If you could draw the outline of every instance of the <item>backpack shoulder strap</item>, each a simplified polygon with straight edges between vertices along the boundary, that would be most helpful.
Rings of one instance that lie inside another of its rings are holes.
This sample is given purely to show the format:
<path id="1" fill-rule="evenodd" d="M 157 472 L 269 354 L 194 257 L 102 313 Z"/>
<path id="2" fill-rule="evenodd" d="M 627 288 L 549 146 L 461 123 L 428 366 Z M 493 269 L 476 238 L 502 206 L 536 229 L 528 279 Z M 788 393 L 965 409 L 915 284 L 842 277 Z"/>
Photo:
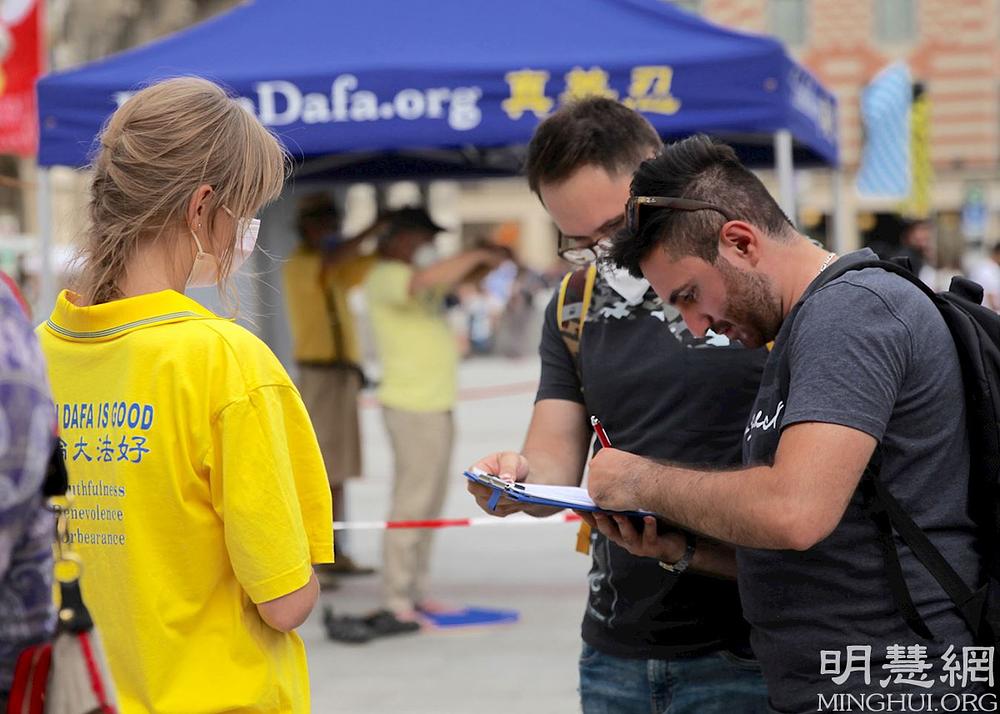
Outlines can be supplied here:
<path id="1" fill-rule="evenodd" d="M 565 275 L 561 282 L 557 302 L 557 319 L 560 334 L 573 361 L 575 370 L 582 389 L 582 376 L 579 359 L 580 345 L 587 314 L 592 300 L 597 269 L 595 263 L 585 268 L 580 268 Z M 577 535 L 575 551 L 589 556 L 591 539 L 591 527 L 585 522 L 581 522 Z"/>
<path id="2" fill-rule="evenodd" d="M 812 292 L 840 277 L 852 272 L 872 268 L 878 268 L 897 275 L 905 279 L 917 287 L 930 298 L 936 301 L 937 297 L 935 293 L 909 269 L 899 263 L 889 260 L 873 259 L 849 264 L 838 268 L 832 267 L 822 272 L 818 279 L 819 283 Z"/>
<path id="3" fill-rule="evenodd" d="M 881 445 L 878 445 L 859 483 L 864 509 L 876 526 L 894 604 L 911 630 L 921 638 L 930 639 L 934 636 L 917 610 L 904 577 L 894 536 L 894 531 L 903 540 L 948 596 L 978 641 L 982 637 L 986 602 L 986 588 L 974 590 L 967 585 L 944 556 L 891 493 L 880 477 L 881 463 Z M 851 271 L 876 268 L 898 275 L 917 287 L 940 308 L 944 301 L 905 266 L 892 261 L 871 260 L 852 264 L 823 275 L 823 285 Z M 781 375 L 782 387 L 787 394 L 788 376 L 786 371 Z"/>
<path id="4" fill-rule="evenodd" d="M 863 475 L 860 486 L 866 512 L 874 521 L 879 532 L 879 541 L 886 563 L 890 588 L 896 605 L 910 628 L 920 636 L 929 639 L 933 636 L 914 605 L 899 562 L 899 558 L 893 535 L 894 530 L 946 593 L 977 640 L 982 634 L 986 601 L 986 588 L 974 589 L 966 584 L 951 564 L 890 492 L 879 476 L 880 459 L 878 446 L 876 454 Z"/>
<path id="5" fill-rule="evenodd" d="M 583 330 L 592 299 L 597 269 L 595 263 L 566 274 L 561 281 L 557 303 L 557 318 L 560 334 L 573 360 L 576 371 L 580 377 L 579 352 Z"/>

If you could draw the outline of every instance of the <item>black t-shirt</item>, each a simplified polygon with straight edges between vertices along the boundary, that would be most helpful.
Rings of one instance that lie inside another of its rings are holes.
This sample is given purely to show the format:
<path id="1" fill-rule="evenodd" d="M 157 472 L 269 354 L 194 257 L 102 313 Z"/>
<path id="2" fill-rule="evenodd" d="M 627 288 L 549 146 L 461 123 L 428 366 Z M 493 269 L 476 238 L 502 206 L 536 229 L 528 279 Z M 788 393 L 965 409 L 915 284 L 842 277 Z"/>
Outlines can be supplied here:
<path id="1" fill-rule="evenodd" d="M 588 414 L 600 417 L 614 447 L 645 456 L 694 465 L 739 465 L 742 433 L 755 396 L 766 355 L 764 350 L 751 351 L 728 343 L 725 338 L 699 339 L 690 334 L 677 311 L 648 290 L 639 305 L 630 305 L 598 275 L 581 342 L 580 356 L 583 390 L 569 352 L 559 334 L 555 295 L 547 307 L 540 349 L 542 368 L 537 400 L 560 399 L 583 403 Z M 583 640 L 598 650 L 618 657 L 658 659 L 696 654 L 723 648 L 745 649 L 748 627 L 743 619 L 735 582 L 688 572 L 678 576 L 661 569 L 656 560 L 634 556 L 595 533 L 588 602 L 583 623 Z"/>
<path id="2" fill-rule="evenodd" d="M 743 443 L 746 464 L 771 464 L 783 428 L 808 421 L 835 424 L 866 432 L 882 444 L 881 480 L 970 586 L 979 582 L 979 563 L 968 508 L 969 447 L 965 427 L 965 406 L 957 351 L 943 319 L 931 301 L 905 279 L 875 268 L 846 273 L 817 289 L 811 285 L 794 320 L 786 320 L 775 341 Z M 937 697 L 957 689 L 940 679 L 946 672 L 942 658 L 950 645 L 960 652 L 972 642 L 968 631 L 952 603 L 907 546 L 897 539 L 901 564 L 913 599 L 935 638 L 925 641 L 910 631 L 893 602 L 876 528 L 855 492 L 839 524 L 827 538 L 805 552 L 749 549 L 738 550 L 739 579 L 746 615 L 753 627 L 752 643 L 763 669 L 773 708 L 782 712 L 816 711 L 818 695 L 919 692 Z M 876 679 L 885 678 L 890 646 L 924 647 L 925 662 L 932 666 L 919 686 L 895 683 L 876 687 Z M 821 665 L 821 651 L 838 652 L 846 660 L 849 647 L 870 647 L 871 685 L 858 674 L 838 683 Z M 844 255 L 828 269 L 876 257 L 870 250 Z M 787 396 L 780 393 L 779 369 L 786 359 L 790 378 Z"/>

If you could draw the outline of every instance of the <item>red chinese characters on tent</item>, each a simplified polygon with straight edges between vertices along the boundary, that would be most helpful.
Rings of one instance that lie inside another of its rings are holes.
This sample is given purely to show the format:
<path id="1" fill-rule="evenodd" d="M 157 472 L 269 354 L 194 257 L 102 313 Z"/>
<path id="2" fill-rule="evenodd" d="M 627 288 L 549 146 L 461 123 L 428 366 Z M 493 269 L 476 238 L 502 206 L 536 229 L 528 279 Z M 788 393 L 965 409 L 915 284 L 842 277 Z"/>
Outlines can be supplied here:
<path id="1" fill-rule="evenodd" d="M 38 135 L 36 100 L 34 85 L 43 67 L 42 10 L 42 0 L 0 0 L 0 154 L 34 155 L 37 149 Z"/>

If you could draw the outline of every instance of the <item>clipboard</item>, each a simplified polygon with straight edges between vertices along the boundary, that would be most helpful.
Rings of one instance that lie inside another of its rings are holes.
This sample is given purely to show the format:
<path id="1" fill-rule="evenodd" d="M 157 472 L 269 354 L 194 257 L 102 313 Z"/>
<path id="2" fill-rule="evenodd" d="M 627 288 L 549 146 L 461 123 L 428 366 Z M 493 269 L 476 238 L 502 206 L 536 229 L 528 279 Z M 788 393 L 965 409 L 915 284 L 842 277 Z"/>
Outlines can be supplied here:
<path id="1" fill-rule="evenodd" d="M 580 487 L 556 486 L 522 483 L 512 483 L 477 469 L 464 472 L 464 476 L 471 481 L 487 486 L 493 490 L 487 505 L 492 512 L 502 496 L 518 502 L 579 511 L 625 515 L 632 519 L 638 519 L 640 531 L 643 517 L 656 514 L 642 511 L 609 511 L 598 507 L 592 500 L 586 490 Z"/>

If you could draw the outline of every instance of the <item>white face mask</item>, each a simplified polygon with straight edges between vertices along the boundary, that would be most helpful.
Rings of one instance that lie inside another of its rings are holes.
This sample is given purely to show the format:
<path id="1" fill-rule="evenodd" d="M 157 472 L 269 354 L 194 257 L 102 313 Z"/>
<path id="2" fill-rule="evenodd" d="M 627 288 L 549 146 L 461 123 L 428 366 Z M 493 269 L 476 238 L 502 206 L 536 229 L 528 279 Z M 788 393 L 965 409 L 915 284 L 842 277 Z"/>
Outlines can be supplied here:
<path id="1" fill-rule="evenodd" d="M 232 262 L 231 271 L 235 273 L 246 261 L 254 251 L 261 223 L 260 219 L 253 218 L 246 224 L 236 248 Z"/>
<path id="2" fill-rule="evenodd" d="M 425 268 L 433 264 L 438 261 L 438 254 L 434 245 L 429 243 L 425 243 L 418 248 L 414 253 L 413 258 L 413 265 L 418 268 Z"/>
<path id="3" fill-rule="evenodd" d="M 220 275 L 220 268 L 217 258 L 213 255 L 205 252 L 196 233 L 192 229 L 191 234 L 196 244 L 198 251 L 186 282 L 186 287 L 211 287 L 218 283 Z M 235 247 L 230 273 L 235 273 L 246 261 L 252 253 L 255 247 L 261 223 L 259 219 L 254 218 L 247 223 Z M 233 213 L 223 205 L 224 210 L 232 217 Z"/>
<path id="4" fill-rule="evenodd" d="M 603 261 L 600 265 L 601 272 L 607 283 L 630 305 L 636 305 L 642 303 L 645 295 L 651 286 L 645 279 L 632 276 L 626 269 L 615 267 Z"/>

